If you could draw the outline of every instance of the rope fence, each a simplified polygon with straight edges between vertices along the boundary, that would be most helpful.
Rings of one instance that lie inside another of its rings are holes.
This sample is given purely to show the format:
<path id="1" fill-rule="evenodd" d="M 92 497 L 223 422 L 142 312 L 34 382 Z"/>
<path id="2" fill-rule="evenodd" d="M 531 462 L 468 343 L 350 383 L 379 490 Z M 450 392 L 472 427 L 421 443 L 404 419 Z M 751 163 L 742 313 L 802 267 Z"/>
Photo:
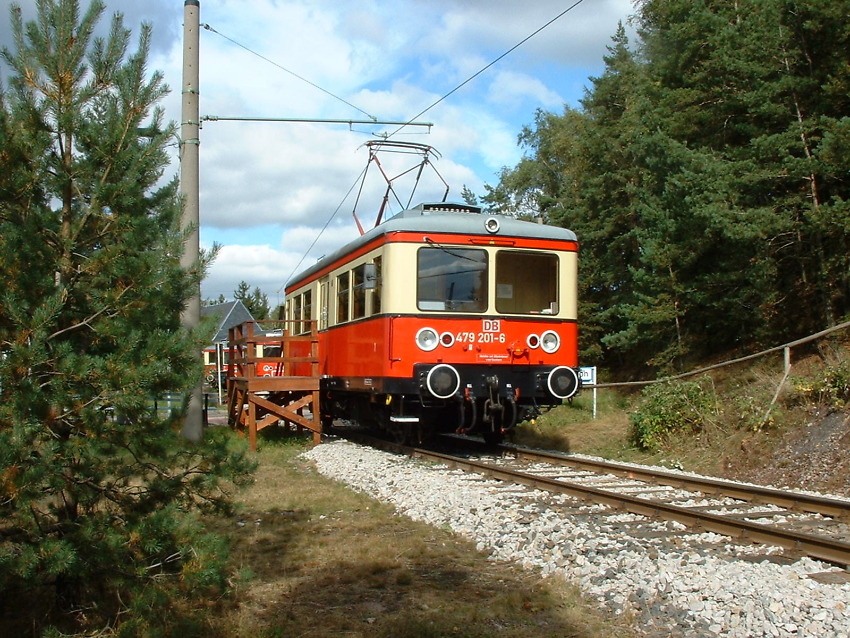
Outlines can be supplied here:
<path id="1" fill-rule="evenodd" d="M 791 357 L 790 352 L 792 348 L 814 341 L 839 330 L 850 328 L 850 321 L 848 321 L 800 339 L 753 354 L 683 373 L 652 380 L 593 384 L 585 384 L 587 388 L 638 387 L 677 380 L 701 374 L 713 370 L 745 362 L 780 351 L 784 351 L 784 367 L 785 375 L 780 385 L 780 389 L 790 373 L 791 363 Z M 777 390 L 777 397 L 780 390 Z"/>

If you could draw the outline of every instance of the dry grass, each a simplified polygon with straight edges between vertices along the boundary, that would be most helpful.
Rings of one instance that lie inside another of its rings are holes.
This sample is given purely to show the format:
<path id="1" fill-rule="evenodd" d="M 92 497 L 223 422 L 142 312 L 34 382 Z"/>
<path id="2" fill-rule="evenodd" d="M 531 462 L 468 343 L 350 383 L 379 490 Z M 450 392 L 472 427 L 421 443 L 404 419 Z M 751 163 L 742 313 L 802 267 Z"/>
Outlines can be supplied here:
<path id="1" fill-rule="evenodd" d="M 628 443 L 629 423 L 628 408 L 631 398 L 615 391 L 597 390 L 597 416 L 593 418 L 593 395 L 591 391 L 585 391 L 569 403 L 552 409 L 533 421 L 521 424 L 513 434 L 513 442 L 531 447 L 603 456 L 610 458 L 621 458 L 635 452 Z"/>
<path id="2" fill-rule="evenodd" d="M 544 580 L 515 566 L 489 561 L 469 542 L 444 531 L 397 516 L 391 508 L 319 476 L 299 455 L 305 443 L 264 445 L 259 452 L 260 467 L 256 485 L 244 496 L 242 514 L 236 519 L 215 521 L 216 527 L 233 538 L 232 560 L 237 575 L 232 595 L 220 601 L 207 617 L 207 635 L 240 637 L 319 636 L 433 637 L 444 636 L 486 637 L 634 636 L 625 620 L 611 620 L 582 598 L 577 589 L 555 578 Z"/>

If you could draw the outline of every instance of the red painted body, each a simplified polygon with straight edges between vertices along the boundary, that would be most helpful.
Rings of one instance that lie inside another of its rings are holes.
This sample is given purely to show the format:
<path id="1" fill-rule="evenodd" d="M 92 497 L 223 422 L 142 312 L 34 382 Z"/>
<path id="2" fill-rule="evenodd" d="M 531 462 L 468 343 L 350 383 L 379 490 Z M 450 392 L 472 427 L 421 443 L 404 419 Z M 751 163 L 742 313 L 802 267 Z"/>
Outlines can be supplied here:
<path id="1" fill-rule="evenodd" d="M 320 374 L 335 377 L 381 377 L 408 378 L 412 376 L 414 363 L 480 364 L 489 365 L 561 365 L 577 367 L 577 323 L 553 319 L 537 320 L 498 317 L 485 319 L 480 317 L 390 316 L 379 316 L 358 322 L 341 325 L 319 333 Z M 415 338 L 418 330 L 426 326 L 432 328 L 440 334 L 449 333 L 455 337 L 453 345 L 446 347 L 442 345 L 427 353 L 416 346 Z M 562 340 L 559 352 L 548 354 L 540 348 L 530 348 L 527 342 L 530 334 L 539 335 L 548 330 L 557 332 Z"/>

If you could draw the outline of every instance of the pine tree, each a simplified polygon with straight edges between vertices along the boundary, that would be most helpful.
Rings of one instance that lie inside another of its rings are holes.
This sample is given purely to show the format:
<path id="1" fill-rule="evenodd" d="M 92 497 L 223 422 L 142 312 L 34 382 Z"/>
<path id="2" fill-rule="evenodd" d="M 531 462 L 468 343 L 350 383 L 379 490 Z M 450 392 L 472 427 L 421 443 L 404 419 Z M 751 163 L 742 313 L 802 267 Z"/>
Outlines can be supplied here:
<path id="1" fill-rule="evenodd" d="M 475 193 L 464 183 L 461 193 L 461 198 L 464 203 L 474 206 L 478 206 L 478 199 Z"/>
<path id="2" fill-rule="evenodd" d="M 97 0 L 82 14 L 77 0 L 37 0 L 38 20 L 25 25 L 16 5 L 11 10 L 14 47 L 1 52 L 12 73 L 0 93 L 0 475 L 0 579 L 4 605 L 21 604 L 14 591 L 59 609 L 86 609 L 85 622 L 111 624 L 128 605 L 136 631 L 168 620 L 161 610 L 170 595 L 223 583 L 221 543 L 199 526 L 195 511 L 226 509 L 230 503 L 225 481 L 246 482 L 251 464 L 220 435 L 209 435 L 202 444 L 192 445 L 180 438 L 181 414 L 158 414 L 153 400 L 167 391 L 184 394 L 201 382 L 197 353 L 209 337 L 181 329 L 179 315 L 204 269 L 187 272 L 178 264 L 184 238 L 179 229 L 180 203 L 176 181 L 161 183 L 168 161 L 165 149 L 175 138 L 175 125 L 165 123 L 157 103 L 167 90 L 159 73 L 148 73 L 146 65 L 151 29 L 142 26 L 137 52 L 129 54 L 130 34 L 117 13 L 105 39 L 92 36 L 105 6 Z M 45 619 L 33 616 L 23 625 L 31 632 Z M 17 612 L 37 614 L 37 607 L 23 605 Z"/>
<path id="3" fill-rule="evenodd" d="M 694 212 L 707 221 L 720 251 L 709 260 L 730 276 L 725 287 L 717 276 L 712 284 L 720 293 L 705 309 L 719 317 L 726 299 L 726 316 L 751 316 L 741 327 L 766 326 L 773 341 L 799 336 L 835 323 L 848 309 L 850 261 L 848 255 L 847 178 L 834 162 L 833 143 L 844 138 L 848 105 L 848 52 L 847 2 L 744 0 L 734 3 L 710 1 L 649 0 L 641 6 L 641 28 L 648 65 L 664 113 L 665 129 L 671 136 L 713 160 L 713 169 L 695 177 L 694 192 L 715 193 L 710 206 Z M 736 272 L 755 275 L 749 286 Z M 728 326 L 717 326 L 716 333 L 729 332 Z M 706 290 L 704 277 L 696 289 Z"/>
<path id="4" fill-rule="evenodd" d="M 265 320 L 269 318 L 270 308 L 267 296 L 261 291 L 259 287 L 255 287 L 249 298 L 250 308 L 252 315 L 259 320 Z"/>
<path id="5" fill-rule="evenodd" d="M 233 297 L 237 301 L 241 301 L 254 319 L 259 320 L 264 320 L 269 318 L 270 308 L 267 296 L 261 291 L 259 287 L 255 287 L 253 291 L 250 290 L 250 285 L 243 280 L 238 285 Z"/>

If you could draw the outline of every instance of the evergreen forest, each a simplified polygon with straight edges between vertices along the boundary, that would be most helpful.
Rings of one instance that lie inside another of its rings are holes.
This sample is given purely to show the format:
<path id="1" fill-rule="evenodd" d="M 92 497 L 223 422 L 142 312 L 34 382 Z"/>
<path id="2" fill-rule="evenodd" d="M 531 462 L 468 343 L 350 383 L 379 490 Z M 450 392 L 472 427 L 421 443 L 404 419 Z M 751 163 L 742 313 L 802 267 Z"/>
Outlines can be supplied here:
<path id="1" fill-rule="evenodd" d="M 540 111 L 518 136 L 525 156 L 515 167 L 503 169 L 497 186 L 488 186 L 482 202 L 491 210 L 538 217 L 576 231 L 580 244 L 580 316 L 583 365 L 610 366 L 623 379 L 679 370 L 721 353 L 750 352 L 804 336 L 846 320 L 850 307 L 850 1 L 843 0 L 642 0 L 636 4 L 632 39 L 621 24 L 609 45 L 603 74 L 592 79 L 578 108 L 567 107 L 560 113 Z"/>

